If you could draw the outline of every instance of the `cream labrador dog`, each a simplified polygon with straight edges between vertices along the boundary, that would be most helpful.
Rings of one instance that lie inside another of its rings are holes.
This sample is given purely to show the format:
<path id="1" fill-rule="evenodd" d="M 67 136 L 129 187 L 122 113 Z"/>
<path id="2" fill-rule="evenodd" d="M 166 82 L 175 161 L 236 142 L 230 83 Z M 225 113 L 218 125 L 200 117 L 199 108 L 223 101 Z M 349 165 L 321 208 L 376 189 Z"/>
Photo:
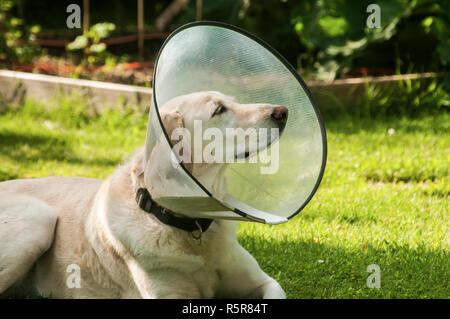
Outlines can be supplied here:
<path id="1" fill-rule="evenodd" d="M 40 296 L 58 298 L 285 298 L 285 293 L 277 282 L 261 270 L 255 259 L 237 242 L 235 231 L 236 222 L 227 220 L 214 220 L 208 230 L 203 233 L 200 244 L 189 232 L 162 223 L 155 216 L 140 209 L 135 199 L 137 189 L 142 187 L 152 190 L 152 194 L 165 192 L 158 185 L 164 163 L 158 163 L 158 148 L 156 147 L 144 165 L 144 150 L 140 149 L 127 163 L 121 166 L 106 180 L 75 177 L 53 177 L 24 180 L 13 180 L 0 183 L 0 297 L 27 297 Z M 287 108 L 266 104 L 239 104 L 231 98 L 217 92 L 200 92 L 175 98 L 164 107 L 161 117 L 168 132 L 181 126 L 191 130 L 194 119 L 202 119 L 208 126 L 227 127 L 284 127 L 287 116 Z M 225 164 L 186 163 L 187 168 L 208 188 L 213 190 L 216 196 L 221 197 L 225 188 L 223 175 Z M 72 276 L 78 272 L 80 281 L 74 281 Z"/>

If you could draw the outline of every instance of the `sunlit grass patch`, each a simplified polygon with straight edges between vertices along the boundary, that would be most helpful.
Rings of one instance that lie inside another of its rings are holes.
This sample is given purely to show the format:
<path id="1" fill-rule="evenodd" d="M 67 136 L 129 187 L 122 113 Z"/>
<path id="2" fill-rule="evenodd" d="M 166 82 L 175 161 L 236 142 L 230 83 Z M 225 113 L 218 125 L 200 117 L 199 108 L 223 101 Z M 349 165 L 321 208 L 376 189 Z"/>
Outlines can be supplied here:
<path id="1" fill-rule="evenodd" d="M 449 162 L 450 139 L 449 132 L 450 116 L 446 111 L 438 114 L 427 114 L 417 117 L 398 116 L 375 118 L 356 115 L 326 117 L 328 141 L 328 161 L 322 184 L 308 206 L 288 223 L 275 226 L 244 222 L 239 225 L 238 240 L 256 258 L 263 270 L 278 280 L 291 298 L 450 298 L 448 278 L 450 278 L 449 255 Z M 130 109 L 105 111 L 102 116 L 77 97 L 57 97 L 51 102 L 30 101 L 0 114 L 0 180 L 58 175 L 65 176 L 86 176 L 104 178 L 113 172 L 116 166 L 144 143 L 148 113 Z M 371 264 L 378 264 L 381 270 L 381 289 L 371 289 L 366 286 L 367 268 Z"/>

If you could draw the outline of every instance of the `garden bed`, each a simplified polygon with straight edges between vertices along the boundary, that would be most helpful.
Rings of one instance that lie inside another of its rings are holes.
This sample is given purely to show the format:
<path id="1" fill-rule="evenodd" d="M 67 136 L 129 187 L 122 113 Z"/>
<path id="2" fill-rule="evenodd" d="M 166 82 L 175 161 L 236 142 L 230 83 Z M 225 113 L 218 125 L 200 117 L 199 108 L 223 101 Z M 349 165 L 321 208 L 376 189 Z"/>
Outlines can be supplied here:
<path id="1" fill-rule="evenodd" d="M 151 88 L 134 85 L 129 85 L 63 77 L 24 72 L 20 72 L 5 70 L 0 70 L 0 93 L 5 101 L 9 103 L 20 101 L 27 97 L 39 99 L 45 99 L 49 96 L 53 96 L 61 90 L 67 93 L 78 90 L 94 104 L 100 107 L 105 104 L 112 106 L 123 105 L 136 105 L 145 109 L 149 107 L 152 92 Z M 325 110 L 332 108 L 343 108 L 352 103 L 347 103 L 364 93 L 368 85 L 381 88 L 393 86 L 403 81 L 417 81 L 432 80 L 442 75 L 434 73 L 424 73 L 420 74 L 413 74 L 358 78 L 340 79 L 330 82 L 323 82 L 311 80 L 306 82 L 319 105 L 320 109 Z M 145 75 L 150 83 L 153 69 L 149 65 Z M 127 75 L 126 70 L 122 76 Z"/>
<path id="2" fill-rule="evenodd" d="M 7 69 L 14 71 L 27 72 L 65 77 L 79 79 L 85 79 L 108 82 L 149 87 L 151 84 L 153 73 L 154 62 L 139 62 L 109 63 L 102 65 L 91 65 L 73 64 L 70 60 L 60 57 L 44 55 L 34 59 L 33 64 L 25 64 L 13 63 L 9 64 Z"/>

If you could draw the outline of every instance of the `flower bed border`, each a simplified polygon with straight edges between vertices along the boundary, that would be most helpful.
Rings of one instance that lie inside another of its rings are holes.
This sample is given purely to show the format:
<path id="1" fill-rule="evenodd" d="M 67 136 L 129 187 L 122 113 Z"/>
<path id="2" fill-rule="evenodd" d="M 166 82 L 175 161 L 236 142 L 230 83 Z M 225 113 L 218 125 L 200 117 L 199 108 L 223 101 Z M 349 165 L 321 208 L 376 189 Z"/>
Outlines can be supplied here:
<path id="1" fill-rule="evenodd" d="M 3 100 L 9 104 L 22 101 L 25 98 L 34 98 L 40 100 L 45 100 L 59 92 L 70 93 L 77 91 L 89 98 L 91 103 L 97 107 L 102 108 L 106 105 L 113 107 L 130 105 L 145 109 L 149 108 L 153 89 L 144 87 L 80 79 L 75 79 L 63 77 L 6 70 L 0 70 L 0 94 Z M 410 80 L 414 81 L 419 80 L 430 79 L 442 76 L 444 74 L 430 73 L 411 74 L 356 78 L 340 79 L 330 82 L 306 81 L 319 105 L 320 108 L 329 108 L 326 101 L 328 97 L 332 96 L 339 99 L 352 98 L 362 93 L 364 88 L 368 83 L 376 85 L 389 85 L 402 80 Z"/>

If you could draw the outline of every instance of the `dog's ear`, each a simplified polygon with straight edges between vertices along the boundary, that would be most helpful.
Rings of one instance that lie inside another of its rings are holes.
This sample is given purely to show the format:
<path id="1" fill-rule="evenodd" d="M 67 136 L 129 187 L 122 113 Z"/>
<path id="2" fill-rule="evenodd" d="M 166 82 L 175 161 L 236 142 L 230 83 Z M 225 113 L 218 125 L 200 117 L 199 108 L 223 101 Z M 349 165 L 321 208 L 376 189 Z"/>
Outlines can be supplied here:
<path id="1" fill-rule="evenodd" d="M 177 111 L 174 112 L 161 114 L 161 118 L 166 132 L 170 139 L 172 144 L 174 144 L 179 141 L 177 140 L 173 140 L 172 138 L 172 134 L 175 129 L 180 128 L 184 128 L 184 119 L 182 115 L 182 114 Z"/>
<path id="2" fill-rule="evenodd" d="M 143 187 L 144 183 L 143 179 L 144 167 L 144 147 L 141 148 L 140 147 L 132 157 L 131 161 L 131 176 L 134 189 L 138 188 Z"/>
<path id="3" fill-rule="evenodd" d="M 178 128 L 185 128 L 183 115 L 180 112 L 176 111 L 174 112 L 161 114 L 161 118 L 165 129 L 168 136 L 171 141 L 172 145 L 173 146 L 180 142 L 184 137 L 180 137 L 176 134 L 173 134 L 174 130 Z M 192 170 L 192 161 L 190 147 L 190 143 L 188 143 L 189 147 L 185 147 L 181 149 L 181 154 L 183 158 L 189 158 L 189 161 L 183 161 L 184 166 L 190 171 Z M 189 152 L 189 154 L 183 154 L 183 152 Z"/>

